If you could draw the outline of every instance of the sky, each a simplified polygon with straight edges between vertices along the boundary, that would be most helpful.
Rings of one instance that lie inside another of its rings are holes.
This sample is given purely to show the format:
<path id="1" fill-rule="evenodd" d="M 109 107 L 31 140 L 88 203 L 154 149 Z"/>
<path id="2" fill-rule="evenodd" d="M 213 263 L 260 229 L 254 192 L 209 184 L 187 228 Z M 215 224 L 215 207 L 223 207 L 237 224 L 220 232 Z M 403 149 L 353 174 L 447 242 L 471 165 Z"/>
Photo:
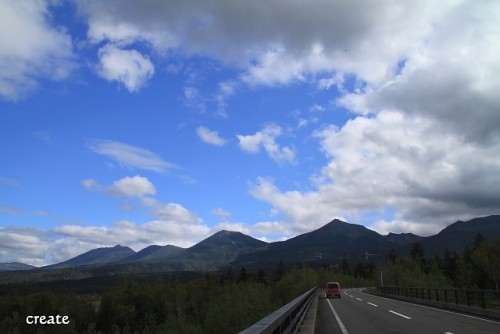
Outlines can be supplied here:
<path id="1" fill-rule="evenodd" d="M 380 234 L 410 232 L 425 236 L 434 234 L 455 221 L 500 213 L 500 2 L 493 0 L 408 1 L 390 0 L 306 0 L 243 1 L 225 0 L 99 0 L 0 0 L 0 24 L 0 262 L 18 261 L 38 266 L 59 262 L 95 248 L 122 244 L 137 251 L 152 244 L 188 247 L 220 230 L 239 231 L 270 243 L 317 229 L 335 218 L 370 228 Z"/>

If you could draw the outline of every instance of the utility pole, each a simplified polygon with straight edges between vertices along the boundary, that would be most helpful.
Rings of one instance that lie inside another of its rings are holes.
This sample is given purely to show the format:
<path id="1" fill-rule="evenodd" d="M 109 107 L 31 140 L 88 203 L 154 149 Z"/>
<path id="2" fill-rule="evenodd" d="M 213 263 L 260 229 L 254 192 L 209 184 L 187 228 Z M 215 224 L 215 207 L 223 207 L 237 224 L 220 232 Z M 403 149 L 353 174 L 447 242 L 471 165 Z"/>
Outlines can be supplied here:
<path id="1" fill-rule="evenodd" d="M 380 277 L 381 285 L 383 288 L 384 284 L 384 271 L 385 271 L 386 272 L 387 271 L 386 264 L 386 257 L 382 254 L 371 254 L 366 251 L 365 253 L 366 257 L 366 260 L 368 260 L 368 257 L 371 256 L 381 256 L 383 258 L 384 264 L 384 270 L 380 272 Z"/>

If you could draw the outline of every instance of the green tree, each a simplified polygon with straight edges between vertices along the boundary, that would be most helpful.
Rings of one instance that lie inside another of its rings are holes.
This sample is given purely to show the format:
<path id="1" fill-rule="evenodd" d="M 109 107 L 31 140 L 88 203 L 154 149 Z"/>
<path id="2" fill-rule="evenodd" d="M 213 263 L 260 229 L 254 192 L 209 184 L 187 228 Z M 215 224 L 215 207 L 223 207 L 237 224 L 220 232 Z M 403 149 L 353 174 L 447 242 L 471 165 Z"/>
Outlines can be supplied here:
<path id="1" fill-rule="evenodd" d="M 284 261 L 282 260 L 281 259 L 276 268 L 274 279 L 274 282 L 280 281 L 283 276 L 285 272 L 285 270 Z"/>
<path id="2" fill-rule="evenodd" d="M 237 282 L 237 283 L 246 282 L 249 278 L 249 276 L 245 267 L 242 267 L 240 270 L 239 276 Z"/>
<path id="3" fill-rule="evenodd" d="M 340 268 L 342 273 L 347 275 L 348 274 L 350 273 L 349 265 L 349 261 L 348 263 L 347 259 L 343 258 L 341 264 Z"/>
<path id="4" fill-rule="evenodd" d="M 425 259 L 424 258 L 424 251 L 423 247 L 420 242 L 416 242 L 412 244 L 412 247 L 410 253 L 411 258 L 421 260 Z"/>
<path id="5" fill-rule="evenodd" d="M 481 288 L 487 288 L 487 281 L 490 280 L 493 284 L 494 288 L 498 291 L 499 287 L 498 281 L 500 273 L 500 238 L 496 240 L 494 244 L 490 246 L 484 238 L 475 244 L 475 246 L 471 258 L 477 269 L 476 273 L 479 275 L 479 283 Z"/>

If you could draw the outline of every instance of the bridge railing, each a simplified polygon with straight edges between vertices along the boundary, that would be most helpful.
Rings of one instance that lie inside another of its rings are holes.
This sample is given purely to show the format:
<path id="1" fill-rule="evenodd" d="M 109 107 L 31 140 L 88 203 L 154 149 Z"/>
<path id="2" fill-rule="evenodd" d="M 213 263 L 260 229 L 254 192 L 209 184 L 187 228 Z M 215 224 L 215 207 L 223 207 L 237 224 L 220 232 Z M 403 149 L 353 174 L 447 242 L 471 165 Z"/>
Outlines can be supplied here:
<path id="1" fill-rule="evenodd" d="M 240 332 L 240 334 L 270 334 L 293 333 L 297 333 L 309 307 L 315 295 L 316 288 L 312 288 L 277 310 L 257 322 L 253 325 Z"/>
<path id="2" fill-rule="evenodd" d="M 404 299 L 424 304 L 481 315 L 497 318 L 500 318 L 500 291 L 496 290 L 462 289 L 436 288 L 408 287 L 397 287 L 385 286 L 377 288 L 377 292 L 381 295 L 400 299 Z"/>

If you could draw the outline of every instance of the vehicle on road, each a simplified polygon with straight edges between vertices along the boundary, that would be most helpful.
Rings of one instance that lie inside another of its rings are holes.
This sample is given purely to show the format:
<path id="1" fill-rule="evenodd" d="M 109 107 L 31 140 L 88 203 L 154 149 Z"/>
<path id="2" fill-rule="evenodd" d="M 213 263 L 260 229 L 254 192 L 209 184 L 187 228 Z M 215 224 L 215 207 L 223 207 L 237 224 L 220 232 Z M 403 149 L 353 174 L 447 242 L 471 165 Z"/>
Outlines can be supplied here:
<path id="1" fill-rule="evenodd" d="M 325 289 L 326 298 L 334 297 L 341 298 L 341 293 L 340 284 L 337 282 L 328 282 L 326 285 L 326 291 Z"/>

